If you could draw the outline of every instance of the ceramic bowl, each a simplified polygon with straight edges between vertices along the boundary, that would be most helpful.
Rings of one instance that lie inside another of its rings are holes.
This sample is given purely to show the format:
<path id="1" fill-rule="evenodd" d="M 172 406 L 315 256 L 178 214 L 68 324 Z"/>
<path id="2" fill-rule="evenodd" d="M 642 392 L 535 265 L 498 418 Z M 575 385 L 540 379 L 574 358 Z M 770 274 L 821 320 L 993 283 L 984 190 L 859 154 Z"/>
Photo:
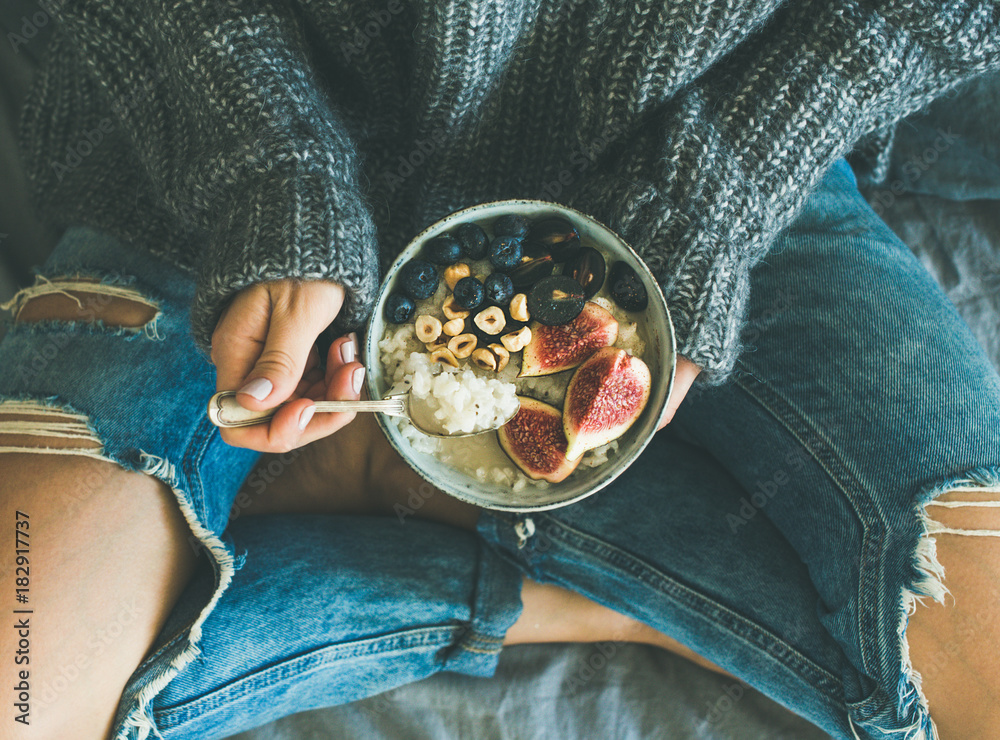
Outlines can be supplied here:
<path id="1" fill-rule="evenodd" d="M 622 259 L 634 268 L 644 283 L 650 302 L 643 316 L 646 348 L 642 359 L 649 365 L 653 380 L 650 397 L 641 415 L 619 440 L 618 450 L 602 465 L 592 468 L 579 467 L 567 480 L 541 488 L 531 485 L 518 492 L 492 482 L 483 482 L 444 463 L 433 455 L 415 451 L 390 418 L 378 414 L 379 423 L 391 444 L 413 469 L 435 487 L 456 498 L 485 508 L 518 512 L 540 511 L 569 505 L 597 492 L 618 477 L 639 455 L 650 441 L 664 412 L 674 381 L 676 356 L 674 331 L 662 293 L 645 264 L 623 239 L 598 221 L 576 210 L 550 202 L 534 200 L 507 200 L 480 204 L 454 212 L 426 228 L 407 245 L 389 269 L 367 327 L 365 358 L 368 397 L 382 398 L 393 383 L 385 375 L 379 354 L 378 343 L 385 333 L 387 323 L 383 316 L 383 304 L 393 288 L 401 265 L 417 256 L 426 241 L 465 222 L 477 222 L 491 235 L 490 225 L 500 215 L 516 213 L 530 220 L 548 216 L 560 216 L 571 221 L 580 232 L 582 243 L 596 246 L 607 254 L 609 264 Z M 499 449 L 494 432 L 489 443 Z"/>

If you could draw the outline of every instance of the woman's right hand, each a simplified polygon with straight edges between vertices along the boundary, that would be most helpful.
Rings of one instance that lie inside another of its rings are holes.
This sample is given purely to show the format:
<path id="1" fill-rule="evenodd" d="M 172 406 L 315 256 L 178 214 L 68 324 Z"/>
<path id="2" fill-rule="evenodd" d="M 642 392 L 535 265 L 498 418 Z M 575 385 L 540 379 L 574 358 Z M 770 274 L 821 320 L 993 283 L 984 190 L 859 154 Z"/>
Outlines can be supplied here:
<path id="1" fill-rule="evenodd" d="M 217 369 L 217 390 L 236 390 L 239 403 L 249 410 L 267 410 L 287 402 L 268 423 L 242 428 L 222 428 L 222 437 L 228 444 L 267 452 L 285 452 L 330 435 L 351 421 L 355 413 L 323 413 L 314 417 L 316 400 L 358 400 L 364 377 L 364 368 L 358 360 L 358 340 L 353 333 L 335 340 L 329 349 L 325 374 L 320 366 L 316 340 L 320 333 L 334 321 L 343 303 L 344 292 L 340 284 L 324 281 L 301 281 L 288 279 L 252 285 L 239 292 L 225 309 L 213 333 L 211 358 Z"/>

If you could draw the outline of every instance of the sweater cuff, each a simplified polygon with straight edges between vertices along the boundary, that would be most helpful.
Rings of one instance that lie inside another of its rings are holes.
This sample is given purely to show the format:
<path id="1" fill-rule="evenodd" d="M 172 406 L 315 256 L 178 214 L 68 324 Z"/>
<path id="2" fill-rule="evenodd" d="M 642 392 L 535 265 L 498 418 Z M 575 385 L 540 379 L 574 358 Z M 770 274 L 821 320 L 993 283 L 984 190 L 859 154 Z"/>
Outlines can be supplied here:
<path id="1" fill-rule="evenodd" d="M 713 254 L 706 248 L 689 250 L 670 261 L 670 276 L 661 284 L 674 328 L 678 353 L 703 369 L 696 381 L 699 385 L 715 386 L 728 380 L 742 351 L 741 335 L 749 300 L 749 285 L 750 261 L 732 252 Z"/>
<path id="2" fill-rule="evenodd" d="M 325 168 L 308 165 L 309 157 L 297 157 L 291 162 L 279 163 L 250 178 L 234 194 L 230 207 L 221 214 L 211 236 L 199 271 L 200 275 L 192 308 L 192 332 L 197 345 L 206 353 L 210 351 L 212 334 L 224 308 L 237 292 L 251 285 L 281 279 L 324 280 L 339 283 L 345 290 L 345 301 L 332 327 L 338 334 L 355 329 L 367 319 L 378 290 L 377 242 L 371 213 L 353 184 L 341 182 Z"/>

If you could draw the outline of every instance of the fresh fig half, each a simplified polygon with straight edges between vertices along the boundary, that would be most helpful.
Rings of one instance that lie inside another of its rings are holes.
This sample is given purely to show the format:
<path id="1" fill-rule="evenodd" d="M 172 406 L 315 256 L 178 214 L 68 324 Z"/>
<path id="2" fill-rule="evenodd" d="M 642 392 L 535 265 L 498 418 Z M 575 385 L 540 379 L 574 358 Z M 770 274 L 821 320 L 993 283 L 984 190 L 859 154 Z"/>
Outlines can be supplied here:
<path id="1" fill-rule="evenodd" d="M 520 408 L 513 418 L 497 430 L 498 440 L 502 448 L 518 468 L 531 478 L 555 483 L 563 480 L 577 467 L 579 460 L 569 461 L 566 457 L 567 441 L 564 435 L 562 415 L 558 409 L 548 404 L 526 396 L 518 396 Z"/>
<path id="2" fill-rule="evenodd" d="M 651 388 L 651 374 L 647 365 L 640 359 L 619 348 L 605 347 L 593 353 L 574 373 L 567 387 L 563 415 L 564 432 L 569 444 L 565 454 L 569 460 L 578 460 L 584 452 L 608 443 L 622 435 L 637 419 L 647 404 Z"/>
<path id="3" fill-rule="evenodd" d="M 595 302 L 587 302 L 577 317 L 568 323 L 552 326 L 543 325 L 537 322 L 531 322 L 531 340 L 523 350 L 521 370 L 518 377 L 541 376 L 554 374 L 578 366 L 597 349 L 611 345 L 617 340 L 618 322 L 611 313 Z"/>

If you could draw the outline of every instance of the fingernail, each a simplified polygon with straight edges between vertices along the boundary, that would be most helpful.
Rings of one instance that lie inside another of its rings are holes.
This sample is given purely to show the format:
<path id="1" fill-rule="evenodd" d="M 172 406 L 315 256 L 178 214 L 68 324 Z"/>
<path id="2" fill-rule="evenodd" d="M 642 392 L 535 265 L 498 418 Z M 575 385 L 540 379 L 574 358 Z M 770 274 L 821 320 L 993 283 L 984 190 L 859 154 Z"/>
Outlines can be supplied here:
<path id="1" fill-rule="evenodd" d="M 273 389 L 272 383 L 267 378 L 256 378 L 243 386 L 238 392 L 250 395 L 258 401 L 262 401 L 270 394 Z"/>
<path id="2" fill-rule="evenodd" d="M 352 373 L 352 383 L 355 394 L 360 394 L 363 384 L 365 375 L 365 371 L 364 367 L 359 367 Z"/>
<path id="3" fill-rule="evenodd" d="M 356 356 L 356 343 L 353 335 L 349 335 L 347 340 L 341 345 L 341 352 L 342 360 L 345 364 L 353 362 Z"/>
<path id="4" fill-rule="evenodd" d="M 316 411 L 316 405 L 311 405 L 302 411 L 298 423 L 298 427 L 300 431 L 304 431 L 308 424 L 313 417 Z"/>

